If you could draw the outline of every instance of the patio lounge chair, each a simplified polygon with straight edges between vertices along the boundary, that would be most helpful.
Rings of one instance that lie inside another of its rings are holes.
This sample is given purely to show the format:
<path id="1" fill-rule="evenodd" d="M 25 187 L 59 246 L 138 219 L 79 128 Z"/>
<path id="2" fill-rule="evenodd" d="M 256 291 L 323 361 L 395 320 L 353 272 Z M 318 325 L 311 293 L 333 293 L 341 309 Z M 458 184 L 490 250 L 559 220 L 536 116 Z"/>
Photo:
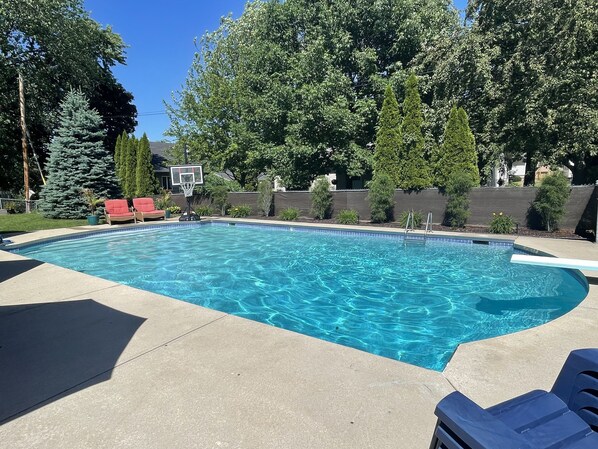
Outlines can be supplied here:
<path id="1" fill-rule="evenodd" d="M 551 391 L 536 390 L 486 409 L 481 408 L 459 392 L 454 392 L 440 401 L 435 412 L 438 418 L 430 449 L 593 449 L 598 448 L 598 348 L 573 351 L 567 359 Z"/>
<path id="2" fill-rule="evenodd" d="M 156 219 L 165 218 L 165 210 L 155 210 L 154 200 L 151 198 L 133 198 L 133 207 L 134 205 L 136 219 L 143 222 L 147 219 Z"/>
<path id="3" fill-rule="evenodd" d="M 115 199 L 111 200 L 105 200 L 105 212 L 107 223 L 111 225 L 115 222 L 124 222 L 131 221 L 136 222 L 135 214 L 129 210 L 129 207 L 126 199 Z"/>

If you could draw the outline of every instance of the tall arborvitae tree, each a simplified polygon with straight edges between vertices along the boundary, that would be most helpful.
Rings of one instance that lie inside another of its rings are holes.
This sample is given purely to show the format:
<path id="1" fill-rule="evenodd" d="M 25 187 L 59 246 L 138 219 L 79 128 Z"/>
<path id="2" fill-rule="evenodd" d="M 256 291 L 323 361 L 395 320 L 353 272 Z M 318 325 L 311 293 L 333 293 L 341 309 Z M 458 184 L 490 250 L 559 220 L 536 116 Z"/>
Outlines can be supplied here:
<path id="1" fill-rule="evenodd" d="M 431 186 L 431 178 L 430 167 L 424 156 L 425 142 L 422 130 L 423 120 L 421 99 L 418 90 L 418 81 L 415 74 L 411 73 L 407 79 L 405 85 L 405 99 L 403 105 L 403 110 L 404 118 L 401 127 L 402 140 L 399 155 L 400 171 L 401 175 L 399 187 L 408 190 L 419 190 Z"/>
<path id="2" fill-rule="evenodd" d="M 60 124 L 50 145 L 50 153 L 48 165 L 48 182 L 42 191 L 40 208 L 44 216 L 52 218 L 81 218 L 89 214 L 88 206 L 82 195 L 83 188 L 92 189 L 98 197 L 110 197 L 117 196 L 119 191 L 114 171 L 113 159 L 103 146 L 103 141 L 105 136 L 100 115 L 94 110 L 90 109 L 88 99 L 80 91 L 70 91 L 61 105 Z"/>
<path id="3" fill-rule="evenodd" d="M 124 130 L 120 136 L 121 140 L 121 147 L 117 163 L 117 176 L 119 180 L 121 186 L 124 192 L 125 185 L 126 171 L 126 160 L 128 152 L 128 147 L 129 135 Z"/>
<path id="4" fill-rule="evenodd" d="M 150 144 L 146 134 L 144 133 L 138 144 L 136 166 L 136 197 L 143 197 L 150 196 L 156 193 L 158 185 L 158 182 L 155 176 L 155 172 L 152 163 L 152 154 L 150 148 Z"/>
<path id="5" fill-rule="evenodd" d="M 399 167 L 399 150 L 401 142 L 401 117 L 398 103 L 392 87 L 389 83 L 386 88 L 383 104 L 379 116 L 378 130 L 376 136 L 374 159 L 373 166 L 375 175 L 384 173 L 388 174 L 395 186 L 399 185 L 400 178 Z"/>
<path id="6" fill-rule="evenodd" d="M 115 144 L 114 155 L 115 173 L 120 182 L 120 179 L 119 173 L 120 171 L 120 162 L 122 147 L 122 135 L 118 135 Z"/>
<path id="7" fill-rule="evenodd" d="M 468 175 L 471 179 L 473 185 L 479 185 L 480 181 L 480 177 L 477 162 L 477 155 L 474 136 L 469 126 L 468 118 L 464 108 L 453 106 L 450 112 L 446 126 L 444 136 L 443 143 L 435 169 L 436 176 L 435 183 L 439 188 L 445 188 L 448 184 L 449 180 L 454 173 L 459 172 Z"/>
<path id="8" fill-rule="evenodd" d="M 132 198 L 135 196 L 137 187 L 136 178 L 136 170 L 137 156 L 138 140 L 132 135 L 128 140 L 127 144 L 125 160 L 125 168 L 123 176 L 124 188 L 124 193 L 127 198 Z"/>

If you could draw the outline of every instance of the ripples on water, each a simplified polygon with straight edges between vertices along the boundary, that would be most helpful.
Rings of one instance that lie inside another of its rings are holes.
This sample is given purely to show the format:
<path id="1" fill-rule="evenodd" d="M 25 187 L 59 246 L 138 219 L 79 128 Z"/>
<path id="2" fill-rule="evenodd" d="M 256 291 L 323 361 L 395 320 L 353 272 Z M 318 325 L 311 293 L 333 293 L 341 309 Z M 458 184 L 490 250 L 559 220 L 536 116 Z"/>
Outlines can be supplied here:
<path id="1" fill-rule="evenodd" d="M 436 242 L 430 238 L 424 246 L 404 246 L 400 240 L 363 235 L 345 235 L 309 232 L 291 232 L 286 228 L 230 226 L 220 224 L 191 227 L 172 227 L 130 232 L 120 232 L 36 246 L 20 251 L 23 255 L 182 300 L 435 370 L 442 370 L 459 343 L 492 337 L 543 324 L 571 310 L 586 296 L 586 287 L 570 272 L 559 269 L 510 264 L 511 248 Z"/>

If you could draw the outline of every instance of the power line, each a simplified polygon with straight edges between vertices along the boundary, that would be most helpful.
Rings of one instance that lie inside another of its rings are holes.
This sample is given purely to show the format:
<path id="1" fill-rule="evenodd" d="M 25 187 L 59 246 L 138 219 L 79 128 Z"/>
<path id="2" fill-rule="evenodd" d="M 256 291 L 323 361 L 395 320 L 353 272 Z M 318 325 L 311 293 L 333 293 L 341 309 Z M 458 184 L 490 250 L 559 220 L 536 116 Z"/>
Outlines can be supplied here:
<path id="1" fill-rule="evenodd" d="M 138 113 L 138 116 L 142 116 L 159 115 L 165 115 L 167 112 L 164 110 L 160 110 L 156 111 L 150 111 L 142 113 Z"/>

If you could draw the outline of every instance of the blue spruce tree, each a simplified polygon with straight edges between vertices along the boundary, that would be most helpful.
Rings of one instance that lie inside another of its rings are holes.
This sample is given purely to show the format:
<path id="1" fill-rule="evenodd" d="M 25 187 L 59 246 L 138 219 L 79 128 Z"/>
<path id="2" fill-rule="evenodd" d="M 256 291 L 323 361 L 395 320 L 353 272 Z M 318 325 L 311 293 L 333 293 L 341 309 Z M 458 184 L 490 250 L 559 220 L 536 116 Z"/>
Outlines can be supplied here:
<path id="1" fill-rule="evenodd" d="M 81 91 L 72 90 L 66 96 L 61 106 L 60 124 L 49 147 L 48 182 L 42 191 L 40 208 L 43 215 L 50 218 L 83 218 L 90 212 L 82 194 L 84 188 L 92 189 L 97 196 L 106 198 L 119 196 L 119 189 L 115 174 L 115 168 L 112 156 L 103 146 L 105 132 L 102 128 L 102 119 L 95 110 L 90 109 L 88 100 Z"/>

